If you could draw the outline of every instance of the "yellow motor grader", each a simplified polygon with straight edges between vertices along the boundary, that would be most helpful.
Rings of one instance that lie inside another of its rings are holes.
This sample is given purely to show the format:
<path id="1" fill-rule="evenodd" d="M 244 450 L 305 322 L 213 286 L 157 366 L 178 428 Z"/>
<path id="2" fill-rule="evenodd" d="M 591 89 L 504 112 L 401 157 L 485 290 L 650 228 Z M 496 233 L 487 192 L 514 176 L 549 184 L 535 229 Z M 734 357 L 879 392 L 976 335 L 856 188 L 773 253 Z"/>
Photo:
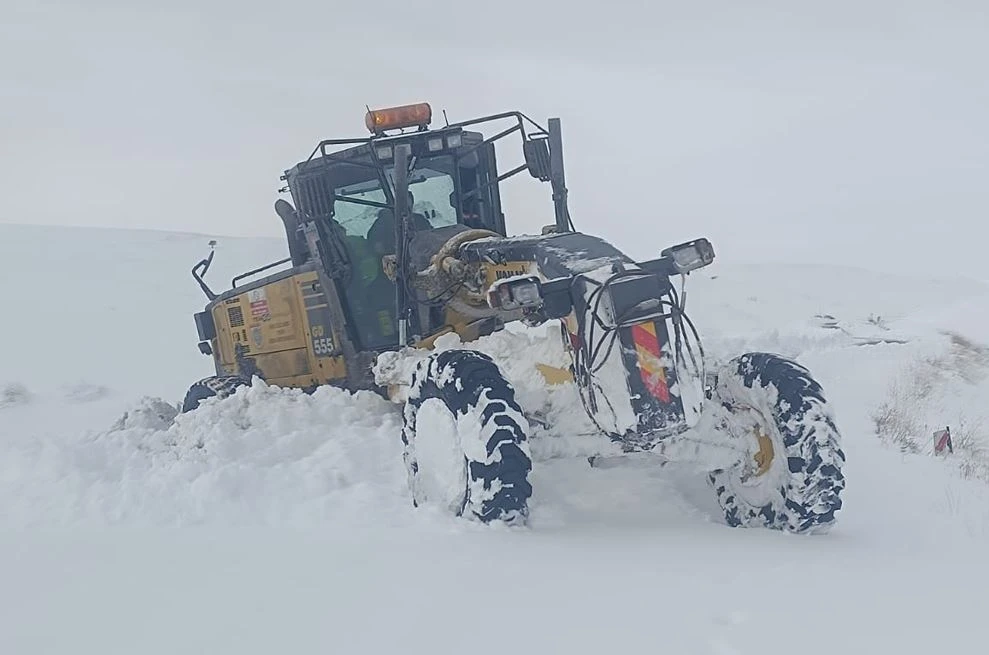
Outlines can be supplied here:
<path id="1" fill-rule="evenodd" d="M 568 208 L 560 119 L 550 118 L 544 128 L 517 110 L 433 128 L 429 103 L 367 111 L 367 137 L 325 140 L 281 177 L 292 200 L 277 199 L 274 209 L 284 224 L 289 256 L 233 278 L 230 289 L 215 294 L 203 279 L 214 253 L 194 266 L 192 274 L 209 299 L 204 311 L 195 315 L 200 351 L 214 359 L 216 374 L 190 386 L 182 411 L 193 411 L 210 398 L 227 396 L 257 377 L 271 385 L 311 390 L 323 385 L 376 392 L 404 403 L 403 446 L 413 504 L 436 503 L 459 516 L 524 524 L 529 514 L 531 456 L 528 441 L 530 421 L 495 360 L 477 349 L 433 348 L 439 336 L 453 333 L 466 344 L 501 330 L 511 322 L 557 325 L 571 364 L 567 370 L 543 368 L 554 381 L 574 385 L 587 415 L 600 434 L 621 444 L 624 450 L 701 460 L 729 525 L 767 527 L 801 533 L 826 532 L 834 522 L 845 483 L 838 430 L 819 384 L 796 362 L 771 353 L 745 353 L 708 372 L 698 334 L 673 281 L 714 262 L 713 246 L 704 238 L 666 248 L 653 260 L 636 262 L 602 238 L 575 230 Z M 500 195 L 502 182 L 522 172 L 550 186 L 554 218 L 538 235 L 509 235 Z M 523 164 L 506 171 L 499 170 L 494 144 L 518 137 Z M 415 353 L 415 365 L 384 376 L 375 364 L 386 354 Z M 494 124 L 494 133 L 486 136 L 478 127 Z"/>

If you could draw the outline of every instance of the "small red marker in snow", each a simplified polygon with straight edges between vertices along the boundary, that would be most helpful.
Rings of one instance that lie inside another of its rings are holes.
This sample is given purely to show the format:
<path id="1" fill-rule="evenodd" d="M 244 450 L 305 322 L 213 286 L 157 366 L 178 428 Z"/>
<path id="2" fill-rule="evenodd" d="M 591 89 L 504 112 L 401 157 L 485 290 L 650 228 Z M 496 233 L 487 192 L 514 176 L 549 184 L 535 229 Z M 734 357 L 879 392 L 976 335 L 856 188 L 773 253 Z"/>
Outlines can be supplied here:
<path id="1" fill-rule="evenodd" d="M 948 452 L 953 453 L 953 447 L 950 432 L 950 427 L 947 427 L 943 430 L 939 430 L 934 433 L 934 450 L 936 455 L 944 454 L 945 449 L 947 448 Z"/>

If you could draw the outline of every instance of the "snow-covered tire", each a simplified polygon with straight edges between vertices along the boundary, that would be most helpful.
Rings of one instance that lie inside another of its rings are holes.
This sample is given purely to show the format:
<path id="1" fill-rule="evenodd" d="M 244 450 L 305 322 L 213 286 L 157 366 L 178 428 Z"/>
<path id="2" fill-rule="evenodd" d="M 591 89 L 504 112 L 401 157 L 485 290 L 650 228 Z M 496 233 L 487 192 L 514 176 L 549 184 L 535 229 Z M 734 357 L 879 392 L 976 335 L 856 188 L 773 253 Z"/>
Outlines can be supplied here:
<path id="1" fill-rule="evenodd" d="M 250 386 L 251 382 L 240 376 L 235 375 L 231 376 L 213 376 L 202 379 L 191 385 L 184 398 L 182 408 L 183 413 L 197 409 L 202 401 L 214 397 L 224 398 L 232 394 L 241 386 Z"/>
<path id="2" fill-rule="evenodd" d="M 825 533 L 833 526 L 836 512 L 842 507 L 841 494 L 845 486 L 843 467 L 845 456 L 840 446 L 840 436 L 821 387 L 806 368 L 781 356 L 765 353 L 748 353 L 730 361 L 719 374 L 714 396 L 732 416 L 730 430 L 735 433 L 756 428 L 772 442 L 773 453 L 767 469 L 759 475 L 751 475 L 753 466 L 749 461 L 729 470 L 716 470 L 710 474 L 710 480 L 729 525 L 737 527 L 763 527 L 797 533 Z"/>
<path id="3" fill-rule="evenodd" d="M 466 350 L 448 350 L 431 355 L 416 366 L 404 412 L 402 439 L 409 484 L 415 506 L 435 505 L 456 515 L 477 519 L 485 523 L 500 521 L 509 524 L 524 524 L 528 517 L 528 501 L 533 490 L 528 479 L 532 464 L 527 438 L 529 425 L 515 399 L 514 391 L 491 358 L 482 353 Z"/>

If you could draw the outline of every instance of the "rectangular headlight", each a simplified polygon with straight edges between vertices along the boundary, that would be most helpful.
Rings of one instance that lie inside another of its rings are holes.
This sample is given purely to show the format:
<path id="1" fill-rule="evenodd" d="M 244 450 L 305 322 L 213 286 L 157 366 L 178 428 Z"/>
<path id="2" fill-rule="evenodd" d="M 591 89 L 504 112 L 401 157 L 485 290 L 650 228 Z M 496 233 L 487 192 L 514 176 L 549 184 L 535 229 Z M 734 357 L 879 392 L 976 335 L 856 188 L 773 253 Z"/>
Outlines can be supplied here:
<path id="1" fill-rule="evenodd" d="M 678 273 L 685 274 L 708 265 L 712 263 L 715 256 L 713 247 L 705 237 L 669 248 L 662 251 L 661 256 L 671 258 Z"/>
<path id="2" fill-rule="evenodd" d="M 542 296 L 539 279 L 533 276 L 526 277 L 516 277 L 499 280 L 492 285 L 488 292 L 488 304 L 494 309 L 510 311 L 528 307 L 536 307 L 542 304 Z"/>

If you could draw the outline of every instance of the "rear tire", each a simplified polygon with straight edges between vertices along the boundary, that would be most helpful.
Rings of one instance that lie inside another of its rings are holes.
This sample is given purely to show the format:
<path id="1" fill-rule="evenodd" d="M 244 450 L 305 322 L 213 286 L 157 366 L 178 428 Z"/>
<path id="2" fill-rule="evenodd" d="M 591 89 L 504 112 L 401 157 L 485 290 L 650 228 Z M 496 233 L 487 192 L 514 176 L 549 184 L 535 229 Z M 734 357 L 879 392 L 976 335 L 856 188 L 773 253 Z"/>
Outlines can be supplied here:
<path id="1" fill-rule="evenodd" d="M 485 522 L 499 521 L 510 524 L 524 524 L 528 516 L 528 501 L 533 490 L 527 478 L 531 470 L 531 457 L 527 441 L 528 423 L 514 397 L 514 391 L 491 358 L 482 353 L 466 350 L 450 350 L 431 355 L 416 366 L 405 410 L 402 438 L 409 483 L 415 507 L 433 503 L 457 516 L 465 516 Z"/>
<path id="2" fill-rule="evenodd" d="M 209 398 L 219 397 L 224 398 L 232 394 L 239 388 L 243 386 L 250 386 L 251 382 L 240 376 L 234 375 L 232 376 L 211 376 L 203 379 L 191 385 L 183 401 L 182 408 L 183 413 L 192 411 L 198 408 L 201 402 Z"/>
<path id="3" fill-rule="evenodd" d="M 715 470 L 709 477 L 729 525 L 736 527 L 763 527 L 797 533 L 821 533 L 829 531 L 842 504 L 840 496 L 845 486 L 843 467 L 845 456 L 840 446 L 840 436 L 822 390 L 806 368 L 786 358 L 766 353 L 749 353 L 732 360 L 719 375 L 713 399 L 721 402 L 736 420 L 733 432 L 756 431 L 764 436 L 761 454 L 769 450 L 768 437 L 772 453 L 771 459 L 761 467 L 756 462 L 745 462 L 730 470 Z"/>

